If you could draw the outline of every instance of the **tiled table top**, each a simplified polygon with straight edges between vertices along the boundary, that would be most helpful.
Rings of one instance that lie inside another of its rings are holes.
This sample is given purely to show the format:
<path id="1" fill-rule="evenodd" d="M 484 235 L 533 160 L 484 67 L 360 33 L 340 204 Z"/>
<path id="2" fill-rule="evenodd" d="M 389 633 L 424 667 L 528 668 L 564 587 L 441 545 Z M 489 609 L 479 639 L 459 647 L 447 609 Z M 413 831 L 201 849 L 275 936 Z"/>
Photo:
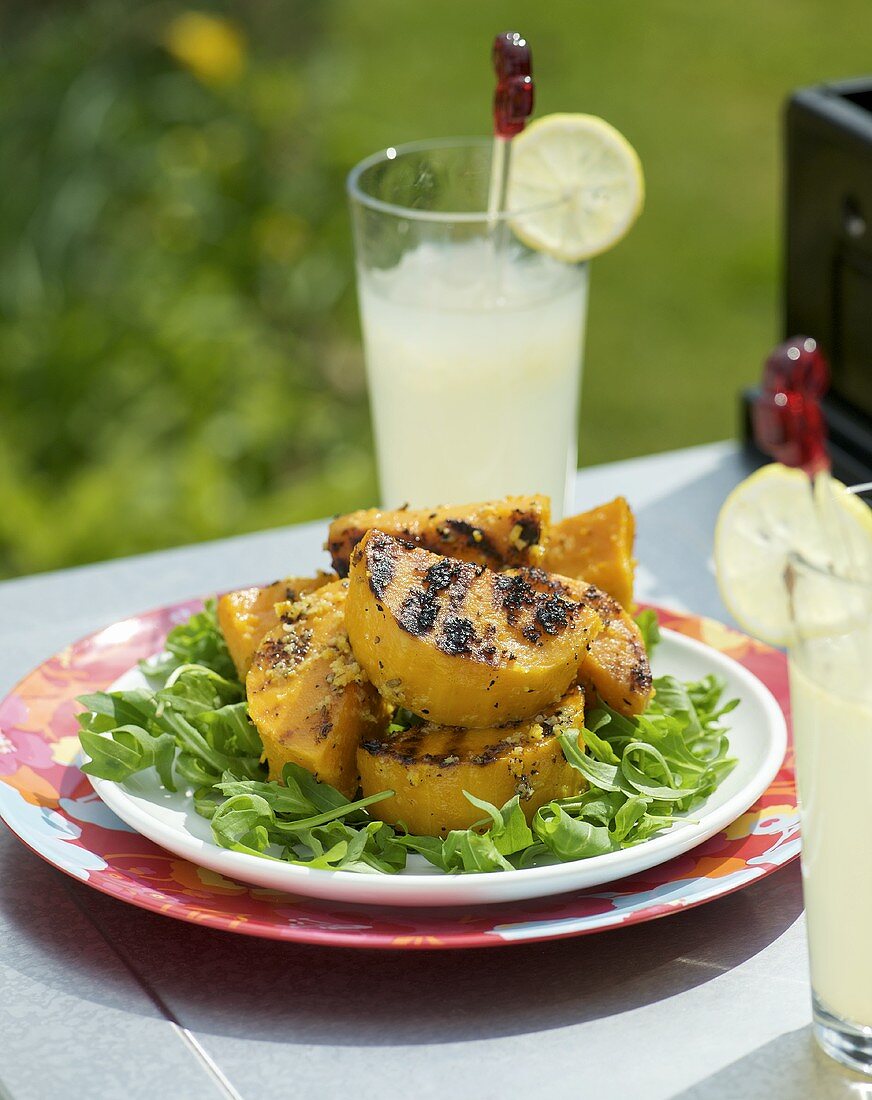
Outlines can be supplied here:
<path id="1" fill-rule="evenodd" d="M 201 1098 L 230 1097 L 456 1100 L 516 1097 L 683 1098 L 698 1100 L 790 1100 L 817 1096 L 872 1100 L 872 1083 L 842 1071 L 818 1053 L 812 1041 L 799 870 L 795 864 L 743 891 L 669 919 L 574 940 L 489 951 L 414 953 L 357 952 L 255 940 L 200 928 L 126 906 L 58 873 L 0 828 L 0 1098 Z M 0 584 L 0 696 L 26 671 L 75 637 L 150 606 L 308 568 L 318 561 L 324 525 L 312 524 Z M 749 468 L 735 445 L 723 443 L 588 469 L 578 475 L 576 502 L 582 508 L 623 492 L 638 514 L 639 598 L 724 619 L 710 565 L 712 531 L 719 504 Z"/>

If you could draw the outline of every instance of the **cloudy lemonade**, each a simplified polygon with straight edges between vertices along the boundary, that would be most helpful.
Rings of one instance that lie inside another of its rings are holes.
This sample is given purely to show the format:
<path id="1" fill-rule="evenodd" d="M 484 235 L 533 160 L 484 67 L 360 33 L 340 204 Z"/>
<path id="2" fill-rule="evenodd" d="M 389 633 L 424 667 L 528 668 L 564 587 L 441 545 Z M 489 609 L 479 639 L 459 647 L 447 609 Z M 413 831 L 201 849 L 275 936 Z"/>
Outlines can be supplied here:
<path id="1" fill-rule="evenodd" d="M 860 1026 L 872 1026 L 872 844 L 868 821 L 869 793 L 872 788 L 872 688 L 860 654 L 871 652 L 860 640 L 857 635 L 814 646 L 811 652 L 794 651 L 791 656 L 790 679 L 800 798 L 802 805 L 802 865 L 813 989 L 825 1009 Z"/>
<path id="2" fill-rule="evenodd" d="M 511 493 L 544 493 L 551 496 L 554 513 L 563 513 L 569 472 L 576 466 L 578 392 L 587 290 L 587 268 L 508 248 L 498 258 L 486 238 L 448 244 L 420 243 L 389 270 L 359 270 L 359 289 L 366 364 L 376 433 L 383 504 L 387 506 L 494 498 Z"/>

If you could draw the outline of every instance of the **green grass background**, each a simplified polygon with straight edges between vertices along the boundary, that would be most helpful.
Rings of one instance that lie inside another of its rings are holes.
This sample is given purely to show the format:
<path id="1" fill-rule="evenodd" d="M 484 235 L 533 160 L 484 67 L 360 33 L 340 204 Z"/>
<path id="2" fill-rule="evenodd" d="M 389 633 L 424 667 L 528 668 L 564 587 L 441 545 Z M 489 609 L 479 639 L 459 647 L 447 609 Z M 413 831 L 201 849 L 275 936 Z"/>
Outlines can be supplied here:
<path id="1" fill-rule="evenodd" d="M 498 29 L 520 28 L 533 43 L 539 114 L 563 110 L 600 113 L 625 133 L 641 154 L 647 177 L 646 212 L 627 241 L 594 264 L 582 403 L 580 463 L 589 464 L 727 437 L 735 431 L 737 390 L 754 378 L 778 330 L 780 108 L 792 87 L 863 73 L 869 65 L 869 0 L 768 0 L 763 4 L 550 0 L 546 5 L 501 1 L 295 0 L 200 5 L 235 29 L 243 61 L 240 73 L 204 82 L 165 47 L 183 4 L 88 0 L 82 3 L 20 5 L 1 14 L 0 135 L 0 576 L 19 574 L 311 518 L 376 501 L 376 488 L 356 315 L 343 177 L 355 160 L 383 145 L 429 136 L 485 132 L 489 125 L 489 40 Z"/>

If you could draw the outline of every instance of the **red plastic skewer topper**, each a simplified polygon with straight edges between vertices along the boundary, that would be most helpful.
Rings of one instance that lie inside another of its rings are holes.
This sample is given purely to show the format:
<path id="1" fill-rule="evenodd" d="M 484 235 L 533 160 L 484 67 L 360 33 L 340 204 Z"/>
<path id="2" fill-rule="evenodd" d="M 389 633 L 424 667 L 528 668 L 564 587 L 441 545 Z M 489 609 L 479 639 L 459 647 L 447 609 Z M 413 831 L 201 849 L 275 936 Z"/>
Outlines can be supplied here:
<path id="1" fill-rule="evenodd" d="M 767 359 L 764 369 L 761 392 L 752 408 L 752 423 L 755 442 L 761 451 L 783 464 L 803 469 L 811 476 L 831 467 L 827 447 L 827 429 L 819 401 L 828 388 L 830 375 L 828 363 L 813 338 L 797 336 L 776 347 Z"/>
<path id="2" fill-rule="evenodd" d="M 510 139 L 523 130 L 527 118 L 532 114 L 534 103 L 534 89 L 532 75 L 531 51 L 524 37 L 516 32 L 506 32 L 495 37 L 493 45 L 493 61 L 497 79 L 493 108 L 495 136 Z"/>

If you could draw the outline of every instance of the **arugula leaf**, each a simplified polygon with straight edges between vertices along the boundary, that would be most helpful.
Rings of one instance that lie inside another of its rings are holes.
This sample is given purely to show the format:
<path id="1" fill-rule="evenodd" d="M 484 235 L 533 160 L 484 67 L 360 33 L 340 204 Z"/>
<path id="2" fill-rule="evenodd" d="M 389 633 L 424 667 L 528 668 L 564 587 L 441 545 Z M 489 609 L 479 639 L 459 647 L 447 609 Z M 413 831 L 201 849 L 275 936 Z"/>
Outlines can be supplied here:
<path id="1" fill-rule="evenodd" d="M 270 809 L 274 817 L 274 829 L 278 832 L 285 834 L 292 834 L 307 831 L 353 814 L 394 794 L 393 790 L 387 790 L 360 799 L 353 802 L 347 802 L 318 814 L 300 819 L 292 819 L 288 821 L 275 819 L 274 812 Z M 262 800 L 269 806 L 268 800 Z"/>
<path id="2" fill-rule="evenodd" d="M 467 831 L 450 831 L 443 844 L 442 856 L 445 864 L 445 869 L 449 871 L 484 872 L 514 869 L 499 851 L 490 833 L 480 834 L 469 828 Z"/>
<path id="3" fill-rule="evenodd" d="M 266 800 L 255 794 L 239 794 L 227 799 L 211 816 L 212 833 L 221 846 L 234 850 L 253 851 L 257 854 L 263 854 L 270 842 L 270 831 L 275 823 L 274 813 Z"/>
<path id="4" fill-rule="evenodd" d="M 533 824 L 533 832 L 560 861 L 570 861 L 607 853 L 615 848 L 616 844 L 607 827 L 594 825 L 582 818 L 573 817 L 564 810 L 558 802 L 552 802 L 536 811 Z"/>
<path id="5" fill-rule="evenodd" d="M 395 733 L 404 732 L 413 727 L 423 724 L 423 718 L 415 714 L 404 707 L 398 706 L 394 711 L 391 722 L 387 728 L 387 733 Z"/>
<path id="6" fill-rule="evenodd" d="M 396 837 L 396 842 L 404 848 L 421 855 L 431 864 L 444 871 L 448 870 L 443 853 L 444 842 L 442 838 L 421 835 L 401 834 Z"/>
<path id="7" fill-rule="evenodd" d="M 78 700 L 85 708 L 87 713 L 78 716 L 80 725 L 85 725 L 89 728 L 94 728 L 92 720 L 93 716 L 103 716 L 111 721 L 103 728 L 110 729 L 120 725 L 131 724 L 146 728 L 155 715 L 158 706 L 155 694 L 147 689 L 135 689 L 110 693 L 102 692 L 81 695 Z"/>
<path id="8" fill-rule="evenodd" d="M 595 824 L 609 825 L 620 807 L 624 804 L 626 797 L 623 792 L 602 791 L 595 788 L 590 788 L 575 799 L 562 799 L 559 803 L 564 810 L 572 815 L 589 821 Z"/>
<path id="9" fill-rule="evenodd" d="M 615 766 L 620 765 L 620 759 L 615 753 L 612 746 L 607 739 L 599 736 L 597 729 L 607 724 L 609 720 L 609 715 L 602 715 L 597 725 L 593 728 L 585 728 L 581 731 L 585 744 L 593 758 L 603 763 Z"/>
<path id="10" fill-rule="evenodd" d="M 587 755 L 579 749 L 578 740 L 586 737 L 586 731 L 582 730 L 573 737 L 571 732 L 561 733 L 558 737 L 568 763 L 585 777 L 591 786 L 601 791 L 621 791 L 627 789 L 619 765 L 612 765 Z"/>
<path id="11" fill-rule="evenodd" d="M 376 870 L 386 873 L 397 873 L 405 868 L 407 860 L 407 849 L 401 844 L 394 830 L 388 825 L 380 821 L 372 821 L 365 827 L 370 836 L 362 856 L 363 861 Z"/>
<path id="12" fill-rule="evenodd" d="M 634 620 L 639 628 L 646 651 L 649 659 L 653 656 L 654 650 L 661 640 L 661 635 L 658 618 L 653 610 L 648 609 L 641 612 Z"/>
<path id="13" fill-rule="evenodd" d="M 88 729 L 81 729 L 79 737 L 83 747 L 91 759 L 82 765 L 82 771 L 90 775 L 115 781 L 121 781 L 140 771 L 152 766 L 157 769 L 162 785 L 170 791 L 176 791 L 172 774 L 172 766 L 175 749 L 174 739 L 167 733 L 154 737 L 141 727 L 128 724 L 116 728 L 111 739 Z"/>
<path id="14" fill-rule="evenodd" d="M 533 836 L 520 805 L 520 796 L 516 795 L 500 809 L 485 801 L 477 798 L 464 789 L 463 794 L 473 805 L 485 811 L 494 823 L 488 832 L 498 852 L 505 857 L 521 851 L 533 842 Z"/>
<path id="15" fill-rule="evenodd" d="M 217 620 L 217 600 L 211 599 L 206 601 L 203 610 L 193 615 L 185 622 L 173 628 L 165 640 L 165 653 L 156 658 L 140 662 L 140 667 L 148 679 L 164 683 L 168 675 L 178 666 L 189 664 L 205 666 L 229 680 L 237 679 L 236 670 Z"/>
<path id="16" fill-rule="evenodd" d="M 650 803 L 648 799 L 637 795 L 629 798 L 620 806 L 614 816 L 611 832 L 613 839 L 618 842 L 622 842 L 640 822 L 647 812 Z"/>

